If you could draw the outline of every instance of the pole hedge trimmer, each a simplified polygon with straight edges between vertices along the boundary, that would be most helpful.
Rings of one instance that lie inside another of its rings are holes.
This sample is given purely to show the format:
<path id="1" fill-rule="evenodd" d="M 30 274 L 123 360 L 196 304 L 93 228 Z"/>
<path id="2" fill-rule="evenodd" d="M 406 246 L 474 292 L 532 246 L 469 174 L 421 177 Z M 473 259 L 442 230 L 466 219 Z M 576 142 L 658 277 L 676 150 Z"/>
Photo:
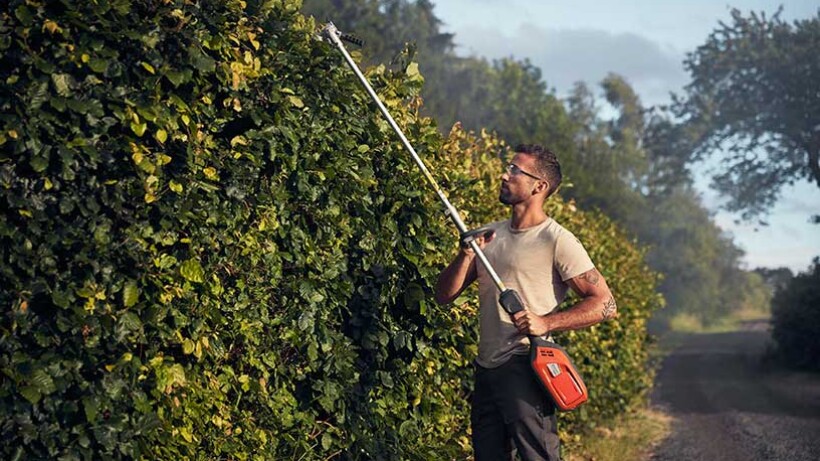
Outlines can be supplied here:
<path id="1" fill-rule="evenodd" d="M 330 21 L 322 31 L 322 37 L 327 39 L 338 48 L 347 63 L 400 140 L 440 199 L 445 208 L 445 213 L 453 222 L 460 233 L 462 244 L 469 246 L 473 250 L 499 291 L 499 302 L 508 314 L 512 315 L 525 309 L 522 299 L 516 291 L 506 287 L 483 252 L 476 239 L 492 231 L 487 227 L 469 230 L 455 208 L 450 202 L 402 131 L 379 98 L 343 44 L 343 40 L 362 46 L 362 42 L 354 37 L 340 32 Z M 529 336 L 531 345 L 530 360 L 532 368 L 543 387 L 552 397 L 560 410 L 572 410 L 587 400 L 588 396 L 586 387 L 567 354 L 560 346 L 541 337 Z"/>

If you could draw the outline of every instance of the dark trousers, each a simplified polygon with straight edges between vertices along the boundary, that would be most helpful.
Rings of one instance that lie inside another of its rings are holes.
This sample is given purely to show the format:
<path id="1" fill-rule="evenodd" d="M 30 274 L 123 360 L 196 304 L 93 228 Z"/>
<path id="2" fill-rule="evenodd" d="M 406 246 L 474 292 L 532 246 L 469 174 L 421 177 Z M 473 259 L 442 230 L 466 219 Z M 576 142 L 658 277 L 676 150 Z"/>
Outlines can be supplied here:
<path id="1" fill-rule="evenodd" d="M 538 383 L 529 363 L 529 356 L 515 356 L 506 363 L 497 368 L 489 369 L 476 365 L 475 388 L 473 395 L 471 415 L 472 439 L 476 461 L 505 461 L 515 459 L 516 452 L 522 461 L 560 461 L 560 448 L 554 402 Z"/>

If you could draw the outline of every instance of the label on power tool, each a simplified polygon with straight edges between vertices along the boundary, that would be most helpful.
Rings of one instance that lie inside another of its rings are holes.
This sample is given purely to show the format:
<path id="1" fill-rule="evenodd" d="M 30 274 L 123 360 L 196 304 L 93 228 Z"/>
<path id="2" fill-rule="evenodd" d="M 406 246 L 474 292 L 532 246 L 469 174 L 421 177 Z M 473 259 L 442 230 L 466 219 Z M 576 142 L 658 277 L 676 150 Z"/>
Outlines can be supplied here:
<path id="1" fill-rule="evenodd" d="M 549 363 L 548 362 L 547 367 L 552 377 L 554 377 L 558 376 L 561 372 L 559 365 L 555 363 Z"/>

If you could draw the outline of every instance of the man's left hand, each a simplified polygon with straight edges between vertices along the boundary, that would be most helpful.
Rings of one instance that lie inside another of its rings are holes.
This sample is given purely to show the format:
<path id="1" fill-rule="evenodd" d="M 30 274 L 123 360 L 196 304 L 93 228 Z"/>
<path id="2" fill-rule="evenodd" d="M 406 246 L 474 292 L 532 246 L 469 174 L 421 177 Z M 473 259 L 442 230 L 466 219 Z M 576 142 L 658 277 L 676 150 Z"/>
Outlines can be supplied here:
<path id="1" fill-rule="evenodd" d="M 513 321 L 519 332 L 523 334 L 534 336 L 543 336 L 549 333 L 549 326 L 545 317 L 536 314 L 528 310 L 523 310 L 513 315 Z"/>

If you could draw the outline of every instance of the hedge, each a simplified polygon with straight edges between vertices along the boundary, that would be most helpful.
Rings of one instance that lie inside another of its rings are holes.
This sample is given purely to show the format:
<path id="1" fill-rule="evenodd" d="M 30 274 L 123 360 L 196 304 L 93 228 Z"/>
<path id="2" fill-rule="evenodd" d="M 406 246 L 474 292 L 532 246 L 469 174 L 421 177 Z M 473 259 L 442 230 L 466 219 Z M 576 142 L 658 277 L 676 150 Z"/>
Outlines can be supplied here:
<path id="1" fill-rule="evenodd" d="M 0 194 L 2 340 L 0 344 L 0 429 L 3 459 L 462 459 L 469 456 L 468 399 L 477 332 L 475 297 L 444 308 L 432 303 L 432 282 L 455 250 L 455 234 L 415 168 L 371 106 L 334 49 L 315 40 L 316 25 L 298 13 L 299 1 L 117 0 L 40 2 L 12 0 L 0 16 Z M 548 211 L 582 238 L 619 299 L 620 320 L 560 337 L 580 365 L 592 394 L 592 402 L 564 419 L 567 434 L 628 409 L 648 388 L 645 321 L 660 301 L 641 252 L 606 218 L 555 198 Z M 369 68 L 368 76 L 470 223 L 494 221 L 508 212 L 494 200 L 506 147 L 491 135 L 466 133 L 458 128 L 443 138 L 432 120 L 418 116 L 423 76 L 405 54 L 390 68 Z"/>
<path id="2" fill-rule="evenodd" d="M 777 287 L 772 300 L 772 336 L 775 342 L 774 352 L 782 363 L 795 368 L 820 371 L 820 314 L 820 257 L 815 257 L 807 270 L 797 275 L 781 286 Z"/>

